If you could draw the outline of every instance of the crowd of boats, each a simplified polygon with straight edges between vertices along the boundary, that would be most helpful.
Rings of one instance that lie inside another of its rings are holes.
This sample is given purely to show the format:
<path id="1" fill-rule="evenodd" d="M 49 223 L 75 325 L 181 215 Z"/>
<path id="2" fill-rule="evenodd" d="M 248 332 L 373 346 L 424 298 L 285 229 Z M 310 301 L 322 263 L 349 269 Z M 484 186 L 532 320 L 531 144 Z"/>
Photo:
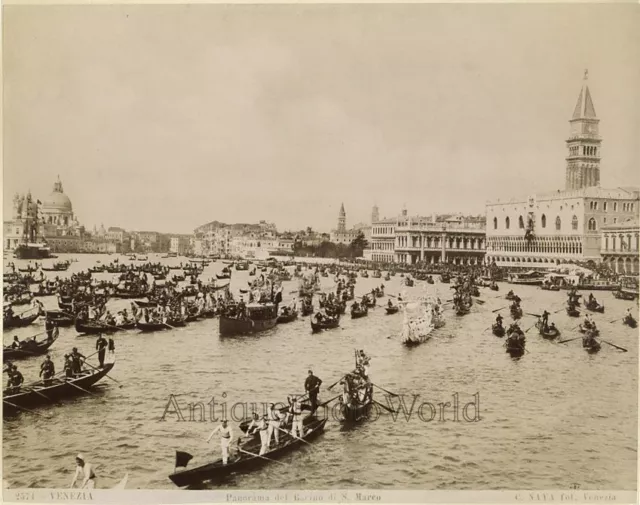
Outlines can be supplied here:
<path id="1" fill-rule="evenodd" d="M 491 312 L 497 313 L 496 322 L 489 327 L 495 336 L 503 338 L 506 352 L 516 359 L 526 354 L 526 334 L 534 327 L 545 340 L 558 339 L 562 333 L 548 317 L 564 309 L 570 317 L 580 317 L 581 295 L 574 289 L 569 291 L 566 305 L 557 311 L 553 306 L 539 314 L 525 311 L 522 299 L 512 291 L 505 295 L 492 295 L 500 290 L 495 280 L 470 267 L 452 268 L 438 274 L 417 270 L 375 269 L 371 272 L 356 265 L 310 265 L 291 261 L 248 262 L 244 261 L 226 262 L 221 272 L 208 279 L 202 278 L 207 259 L 170 266 L 149 261 L 124 264 L 117 259 L 107 264 L 97 264 L 84 272 L 75 272 L 65 279 L 42 273 L 64 271 L 71 263 L 55 263 L 56 271 L 38 264 L 17 270 L 13 264 L 5 275 L 4 329 L 27 327 L 41 317 L 45 320 L 45 331 L 22 341 L 16 338 L 2 349 L 8 378 L 3 398 L 5 417 L 25 411 L 39 415 L 35 408 L 43 404 L 58 404 L 62 399 L 80 394 L 92 395 L 91 387 L 105 377 L 121 385 L 109 375 L 115 364 L 115 346 L 111 335 L 117 332 L 135 330 L 147 332 L 171 329 L 206 319 L 218 318 L 220 337 L 261 332 L 308 316 L 312 333 L 337 329 L 348 308 L 351 319 L 365 318 L 378 307 L 383 307 L 386 316 L 403 315 L 398 321 L 400 342 L 410 348 L 427 342 L 446 324 L 447 314 L 459 318 L 469 314 L 474 304 L 481 308 L 488 300 L 483 295 L 505 298 L 512 303 Z M 369 411 L 374 405 L 385 410 L 391 410 L 374 399 L 374 388 L 395 395 L 370 381 L 369 359 L 363 351 L 356 351 L 354 370 L 348 371 L 327 390 L 340 384 L 343 392 L 320 404 L 317 398 L 321 382 L 318 378 L 305 385 L 306 393 L 283 402 L 284 406 L 246 420 L 242 436 L 232 448 L 230 426 L 221 424 L 216 432 L 221 438 L 221 458 L 187 470 L 191 455 L 183 450 L 176 453 L 176 470 L 169 477 L 177 486 L 191 486 L 276 460 L 284 453 L 307 444 L 324 429 L 328 419 L 317 417 L 318 410 L 337 399 L 344 422 L 360 422 L 367 419 Z M 62 370 L 57 373 L 48 355 L 43 361 L 39 379 L 26 384 L 14 361 L 45 355 L 59 337 L 59 327 L 72 327 L 81 336 L 97 336 L 96 352 L 86 358 L 75 348 L 65 356 Z M 595 321 L 587 314 L 584 321 L 576 327 L 582 335 L 558 343 L 581 339 L 584 347 L 590 354 L 600 350 L 600 341 L 626 353 L 624 348 L 602 339 Z M 384 283 L 399 275 L 405 288 L 412 288 L 416 283 L 448 285 L 447 296 L 407 289 L 397 294 L 386 292 Z M 356 296 L 357 280 L 369 277 L 381 279 L 381 284 Z M 604 306 L 591 293 L 583 306 L 589 313 L 604 314 Z M 233 292 L 230 283 L 235 271 L 247 271 L 246 285 Z M 111 299 L 131 299 L 129 306 L 112 313 L 106 304 Z M 58 310 L 45 310 L 39 296 L 57 296 Z M 638 323 L 628 309 L 622 322 L 632 328 Z M 283 282 L 298 281 L 298 288 L 285 293 Z M 528 329 L 522 329 L 520 325 L 527 316 L 536 318 Z M 112 280 L 97 280 L 100 272 L 116 275 Z M 507 326 L 501 312 L 508 310 L 512 322 Z M 331 287 L 322 287 L 322 277 L 333 279 Z M 97 354 L 99 363 L 93 366 L 87 359 Z"/>

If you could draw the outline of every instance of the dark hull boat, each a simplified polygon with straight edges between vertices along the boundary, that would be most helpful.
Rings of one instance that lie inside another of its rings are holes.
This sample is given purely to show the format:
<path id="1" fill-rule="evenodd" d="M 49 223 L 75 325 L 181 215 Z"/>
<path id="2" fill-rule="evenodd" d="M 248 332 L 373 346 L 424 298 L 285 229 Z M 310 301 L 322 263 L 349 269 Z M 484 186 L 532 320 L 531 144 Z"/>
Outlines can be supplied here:
<path id="1" fill-rule="evenodd" d="M 544 285 L 544 284 L 539 288 L 543 290 L 554 291 L 560 291 L 560 287 L 555 285 Z"/>
<path id="2" fill-rule="evenodd" d="M 636 328 L 637 324 L 637 322 L 635 318 L 632 317 L 634 316 L 625 316 L 622 323 L 632 328 Z"/>
<path id="3" fill-rule="evenodd" d="M 581 333 L 585 334 L 590 330 L 583 325 L 584 324 L 580 324 L 578 328 Z M 595 336 L 599 335 L 600 332 L 597 328 L 595 331 Z"/>
<path id="4" fill-rule="evenodd" d="M 301 440 L 280 432 L 280 445 L 265 453 L 262 458 L 257 455 L 260 449 L 260 441 L 254 439 L 247 444 L 239 447 L 246 453 L 238 452 L 230 458 L 226 466 L 219 460 L 191 469 L 177 471 L 169 476 L 170 480 L 178 487 L 195 486 L 209 481 L 214 482 L 235 473 L 244 473 L 253 471 L 267 464 L 269 460 L 274 460 L 305 444 L 302 440 L 309 441 L 318 436 L 324 429 L 327 419 L 321 419 L 308 424 L 305 428 L 305 433 Z M 230 449 L 236 446 L 231 445 Z"/>
<path id="5" fill-rule="evenodd" d="M 508 337 L 506 343 L 505 341 L 506 352 L 510 354 L 511 357 L 518 357 L 522 356 L 525 352 L 525 340 L 523 334 L 517 335 L 513 334 Z"/>
<path id="6" fill-rule="evenodd" d="M 40 342 L 30 341 L 23 347 L 18 348 L 6 347 L 3 348 L 3 357 L 4 361 L 26 358 L 45 354 L 58 337 L 57 333 L 54 329 L 54 337 L 50 340 L 45 340 Z"/>
<path id="7" fill-rule="evenodd" d="M 113 295 L 114 297 L 119 298 L 129 299 L 134 298 L 142 298 L 146 296 L 146 292 L 142 292 L 121 290 L 116 289 Z"/>
<path id="8" fill-rule="evenodd" d="M 149 322 L 137 321 L 137 328 L 145 332 L 157 331 L 167 329 L 170 327 L 166 324 L 161 322 Z"/>
<path id="9" fill-rule="evenodd" d="M 571 308 L 567 307 L 566 310 L 567 314 L 571 317 L 579 317 L 580 315 L 580 311 L 574 308 Z"/>
<path id="10" fill-rule="evenodd" d="M 554 327 L 549 327 L 548 326 L 546 330 L 539 324 L 535 324 L 538 329 L 539 333 L 543 338 L 551 340 L 556 338 L 560 336 L 560 330 Z"/>
<path id="11" fill-rule="evenodd" d="M 219 326 L 221 335 L 227 335 L 244 334 L 265 331 L 276 326 L 277 322 L 277 316 L 271 319 L 263 320 L 242 319 L 232 318 L 225 316 L 220 316 L 220 324 Z"/>
<path id="12" fill-rule="evenodd" d="M 458 316 L 462 316 L 468 314 L 470 311 L 470 307 L 467 305 L 463 305 L 461 304 L 456 306 L 455 311 L 456 315 Z"/>
<path id="13" fill-rule="evenodd" d="M 11 329 L 12 328 L 25 327 L 33 323 L 40 315 L 39 311 L 38 313 L 26 317 L 22 317 L 16 316 L 8 318 L 3 318 L 3 330 Z"/>
<path id="14" fill-rule="evenodd" d="M 600 313 L 604 313 L 605 309 L 604 305 L 602 305 L 597 302 L 593 303 L 587 303 L 585 306 L 586 309 L 590 311 Z"/>
<path id="15" fill-rule="evenodd" d="M 627 300 L 634 300 L 636 297 L 636 295 L 632 293 L 620 290 L 613 292 L 613 296 L 618 299 Z"/>
<path id="16" fill-rule="evenodd" d="M 599 352 L 601 348 L 601 344 L 596 340 L 594 339 L 589 340 L 591 341 L 583 340 L 583 347 L 587 352 L 591 354 Z"/>
<path id="17" fill-rule="evenodd" d="M 50 248 L 44 244 L 20 244 L 14 252 L 14 256 L 19 259 L 44 259 L 53 257 L 51 254 Z"/>
<path id="18" fill-rule="evenodd" d="M 492 331 L 495 336 L 500 337 L 504 337 L 506 331 L 504 327 L 504 326 L 494 323 L 492 326 Z"/>
<path id="19" fill-rule="evenodd" d="M 354 319 L 364 317 L 368 315 L 368 309 L 369 308 L 365 307 L 358 310 L 351 309 L 351 318 Z"/>
<path id="20" fill-rule="evenodd" d="M 323 330 L 336 328 L 339 327 L 339 319 L 333 319 L 335 320 L 324 321 L 320 323 L 311 320 L 311 327 L 313 332 L 318 332 Z"/>
<path id="21" fill-rule="evenodd" d="M 51 310 L 46 312 L 46 318 L 55 323 L 59 327 L 67 327 L 73 325 L 76 317 L 72 314 L 64 311 L 58 310 Z"/>
<path id="22" fill-rule="evenodd" d="M 117 326 L 113 325 L 109 325 L 105 323 L 96 321 L 82 321 L 76 320 L 75 327 L 77 332 L 86 335 L 93 335 L 103 333 L 111 333 L 123 330 L 131 329 L 135 328 L 136 324 L 135 322 L 130 322 Z"/>
<path id="23" fill-rule="evenodd" d="M 520 308 L 511 308 L 510 311 L 510 313 L 513 319 L 516 320 L 522 318 L 523 314 L 523 310 Z"/>
<path id="24" fill-rule="evenodd" d="M 23 391 L 16 393 L 9 394 L 5 391 L 3 398 L 3 414 L 6 416 L 17 414 L 20 410 L 29 409 L 45 404 L 48 404 L 71 397 L 77 396 L 92 386 L 110 372 L 114 366 L 115 362 L 105 364 L 104 368 L 98 369 L 85 370 L 79 375 L 68 380 L 56 378 L 52 380 L 51 385 L 45 385 L 43 380 L 28 387 L 23 386 Z"/>
<path id="25" fill-rule="evenodd" d="M 278 324 L 282 324 L 291 322 L 297 319 L 298 317 L 298 313 L 297 311 L 293 311 L 292 313 L 286 315 L 282 315 L 278 316 L 277 321 Z"/>
<path id="26" fill-rule="evenodd" d="M 222 275 L 216 274 L 216 278 L 219 280 L 230 279 L 231 277 L 231 275 L 225 274 Z"/>
<path id="27" fill-rule="evenodd" d="M 387 314 L 394 314 L 398 312 L 400 307 L 394 306 L 391 307 L 386 307 L 385 309 Z"/>

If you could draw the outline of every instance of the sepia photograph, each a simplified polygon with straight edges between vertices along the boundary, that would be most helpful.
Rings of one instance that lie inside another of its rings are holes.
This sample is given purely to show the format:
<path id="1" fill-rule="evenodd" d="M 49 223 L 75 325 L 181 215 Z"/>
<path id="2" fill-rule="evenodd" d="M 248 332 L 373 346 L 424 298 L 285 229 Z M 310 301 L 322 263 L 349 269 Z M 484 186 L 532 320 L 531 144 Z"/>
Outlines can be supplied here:
<path id="1" fill-rule="evenodd" d="M 318 3 L 314 4 L 20 4 L 3 5 L 3 347 L 2 476 L 4 501 L 145 503 L 264 502 L 390 503 L 503 502 L 637 503 L 640 198 L 640 12 L 635 4 Z"/>

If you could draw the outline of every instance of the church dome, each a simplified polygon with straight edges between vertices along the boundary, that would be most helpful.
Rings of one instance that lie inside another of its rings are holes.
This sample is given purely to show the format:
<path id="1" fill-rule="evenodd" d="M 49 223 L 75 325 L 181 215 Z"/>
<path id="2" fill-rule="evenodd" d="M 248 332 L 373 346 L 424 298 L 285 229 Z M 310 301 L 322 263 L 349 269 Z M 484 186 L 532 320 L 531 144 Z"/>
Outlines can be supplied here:
<path id="1" fill-rule="evenodd" d="M 44 211 L 54 211 L 68 213 L 72 213 L 72 204 L 68 196 L 64 194 L 62 184 L 59 179 L 54 185 L 53 190 L 47 198 L 43 202 L 42 206 Z"/>

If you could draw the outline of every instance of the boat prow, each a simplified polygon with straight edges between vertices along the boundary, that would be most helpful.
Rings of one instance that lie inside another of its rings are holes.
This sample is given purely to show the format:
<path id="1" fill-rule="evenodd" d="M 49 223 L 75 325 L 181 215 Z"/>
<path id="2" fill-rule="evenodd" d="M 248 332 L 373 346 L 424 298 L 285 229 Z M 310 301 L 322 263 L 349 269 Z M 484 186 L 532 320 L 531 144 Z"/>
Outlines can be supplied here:
<path id="1" fill-rule="evenodd" d="M 115 490 L 124 490 L 128 482 L 129 474 L 127 473 L 120 482 L 110 489 Z"/>

